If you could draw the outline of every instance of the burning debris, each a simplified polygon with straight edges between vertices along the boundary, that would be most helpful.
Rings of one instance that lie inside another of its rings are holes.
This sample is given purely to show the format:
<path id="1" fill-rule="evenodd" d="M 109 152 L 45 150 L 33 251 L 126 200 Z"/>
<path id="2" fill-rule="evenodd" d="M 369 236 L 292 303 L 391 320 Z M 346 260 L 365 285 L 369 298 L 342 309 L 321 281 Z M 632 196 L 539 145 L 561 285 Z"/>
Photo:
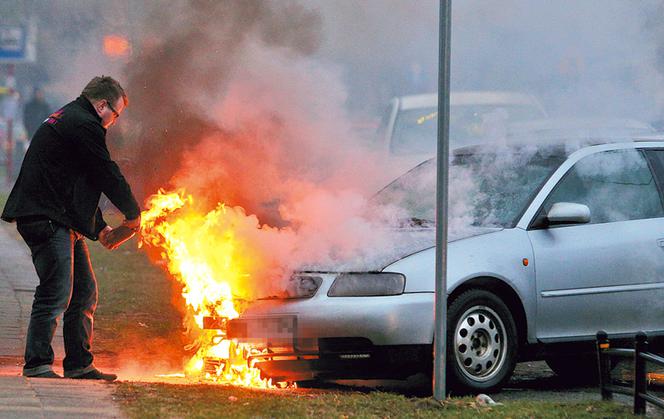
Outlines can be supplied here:
<path id="1" fill-rule="evenodd" d="M 185 301 L 188 315 L 185 321 L 186 327 L 198 337 L 187 349 L 196 349 L 196 354 L 186 363 L 185 372 L 190 377 L 200 377 L 218 382 L 259 388 L 284 387 L 285 383 L 272 383 L 269 379 L 262 377 L 259 369 L 254 367 L 251 359 L 262 352 L 246 344 L 240 344 L 227 337 L 228 320 L 237 318 L 251 290 L 247 289 L 247 278 L 255 272 L 254 265 L 260 265 L 259 260 L 247 252 L 242 237 L 238 237 L 236 227 L 247 217 L 241 208 L 230 208 L 220 204 L 215 209 L 204 214 L 193 210 L 193 198 L 183 192 L 167 193 L 161 191 L 149 199 L 148 208 L 142 215 L 142 238 L 140 244 L 159 250 L 159 256 L 166 266 L 169 273 L 182 284 L 182 296 Z"/>

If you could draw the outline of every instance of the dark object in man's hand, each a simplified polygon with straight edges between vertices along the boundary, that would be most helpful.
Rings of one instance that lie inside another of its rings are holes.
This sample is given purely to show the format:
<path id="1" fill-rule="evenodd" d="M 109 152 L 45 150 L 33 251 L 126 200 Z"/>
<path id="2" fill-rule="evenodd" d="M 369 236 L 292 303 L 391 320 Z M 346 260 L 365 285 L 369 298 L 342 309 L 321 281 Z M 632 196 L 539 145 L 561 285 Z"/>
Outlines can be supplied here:
<path id="1" fill-rule="evenodd" d="M 108 245 L 107 247 L 112 250 L 115 249 L 130 239 L 136 234 L 136 230 L 128 227 L 124 225 L 118 227 L 113 229 L 106 234 L 105 240 Z"/>

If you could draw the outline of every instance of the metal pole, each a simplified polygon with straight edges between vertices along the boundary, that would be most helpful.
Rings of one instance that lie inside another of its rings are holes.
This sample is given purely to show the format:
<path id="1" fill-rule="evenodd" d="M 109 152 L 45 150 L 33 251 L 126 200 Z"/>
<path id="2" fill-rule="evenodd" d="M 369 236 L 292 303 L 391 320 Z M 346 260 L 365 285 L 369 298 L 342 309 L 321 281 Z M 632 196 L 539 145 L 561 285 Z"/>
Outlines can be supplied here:
<path id="1" fill-rule="evenodd" d="M 436 255 L 435 321 L 434 346 L 434 368 L 433 395 L 436 400 L 441 401 L 445 399 L 446 395 L 447 299 L 447 274 L 448 202 L 449 143 L 449 98 L 450 76 L 451 12 L 451 0 L 440 0 L 439 29 L 439 67 L 438 90 L 438 133 L 437 166 Z"/>
<path id="2" fill-rule="evenodd" d="M 6 182 L 7 186 L 11 186 L 13 177 L 13 158 L 14 150 L 13 127 L 13 116 L 11 110 L 7 120 L 7 135 L 5 145 L 4 143 L 6 158 L 5 160 L 6 164 Z M 7 65 L 7 84 L 9 88 L 7 100 L 13 101 L 15 93 L 15 65 L 11 63 Z"/>
<path id="3" fill-rule="evenodd" d="M 646 400 L 642 397 L 647 391 L 647 377 L 646 362 L 641 355 L 643 352 L 647 352 L 648 346 L 647 335 L 641 331 L 635 336 L 634 353 L 634 382 L 633 386 L 634 394 L 634 398 L 633 411 L 634 415 L 646 415 Z"/>
<path id="4" fill-rule="evenodd" d="M 598 331 L 596 335 L 596 344 L 597 356 L 598 370 L 599 384 L 602 400 L 612 400 L 612 392 L 607 388 L 611 384 L 610 367 L 610 357 L 604 352 L 610 348 L 610 342 L 607 333 L 604 331 Z"/>
<path id="5" fill-rule="evenodd" d="M 13 184 L 14 168 L 14 150 L 13 127 L 13 119 L 7 119 L 7 131 L 6 154 L 6 182 L 7 186 L 11 186 Z"/>

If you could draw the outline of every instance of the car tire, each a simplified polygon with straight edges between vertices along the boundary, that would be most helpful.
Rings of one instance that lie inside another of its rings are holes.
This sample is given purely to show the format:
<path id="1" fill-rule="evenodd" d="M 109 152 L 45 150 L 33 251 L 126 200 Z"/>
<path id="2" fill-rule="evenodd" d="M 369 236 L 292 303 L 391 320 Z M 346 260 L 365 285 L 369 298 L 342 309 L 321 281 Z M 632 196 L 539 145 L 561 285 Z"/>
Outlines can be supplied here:
<path id="1" fill-rule="evenodd" d="M 598 382 L 598 372 L 597 359 L 596 355 L 580 355 L 576 356 L 550 356 L 544 360 L 554 373 L 564 379 L 572 379 L 577 383 L 589 384 Z"/>
<path id="2" fill-rule="evenodd" d="M 461 294 L 450 303 L 448 310 L 448 351 L 447 376 L 451 386 L 455 391 L 465 393 L 491 392 L 499 389 L 510 378 L 516 363 L 518 348 L 518 334 L 516 325 L 509 309 L 499 297 L 488 291 L 477 289 L 471 289 Z"/>

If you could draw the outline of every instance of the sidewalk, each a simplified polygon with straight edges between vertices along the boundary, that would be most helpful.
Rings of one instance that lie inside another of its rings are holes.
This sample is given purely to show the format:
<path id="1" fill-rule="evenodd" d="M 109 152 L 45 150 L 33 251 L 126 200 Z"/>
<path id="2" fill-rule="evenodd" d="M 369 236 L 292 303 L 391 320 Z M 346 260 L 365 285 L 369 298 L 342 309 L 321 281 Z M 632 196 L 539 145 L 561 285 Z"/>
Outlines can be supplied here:
<path id="1" fill-rule="evenodd" d="M 0 417 L 25 418 L 83 418 L 122 417 L 118 407 L 113 403 L 112 396 L 113 386 L 103 382 L 62 379 L 39 379 L 22 377 L 21 372 L 26 330 L 29 318 L 34 290 L 38 282 L 27 246 L 22 242 L 13 225 L 2 222 L 0 226 Z M 64 355 L 61 326 L 59 327 L 53 344 L 56 357 L 54 368 L 58 373 L 62 373 L 61 362 Z"/>

